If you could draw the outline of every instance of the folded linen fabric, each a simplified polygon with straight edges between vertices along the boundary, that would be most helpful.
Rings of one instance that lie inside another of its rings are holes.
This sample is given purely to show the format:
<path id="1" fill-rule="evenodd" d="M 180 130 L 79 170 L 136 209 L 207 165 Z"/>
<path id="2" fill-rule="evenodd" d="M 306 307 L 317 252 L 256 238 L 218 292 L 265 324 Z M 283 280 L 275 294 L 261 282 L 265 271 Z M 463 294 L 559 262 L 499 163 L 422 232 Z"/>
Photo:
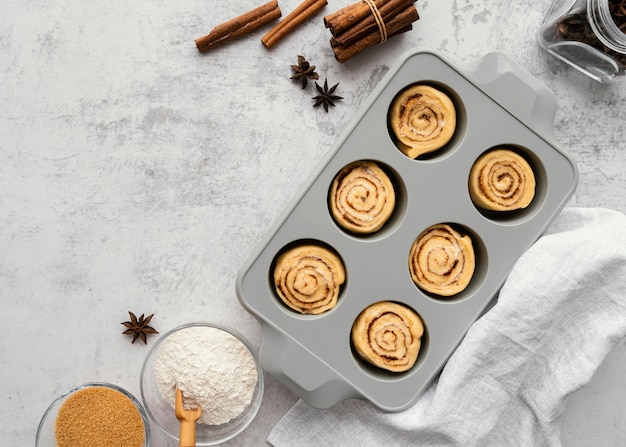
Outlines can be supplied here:
<path id="1" fill-rule="evenodd" d="M 385 413 L 363 400 L 346 400 L 326 410 L 315 409 L 302 401 L 297 402 L 275 426 L 267 440 L 274 446 L 440 446 L 479 447 L 534 446 L 560 446 L 560 426 L 567 396 L 588 382 L 609 351 L 626 335 L 626 216 L 616 211 L 604 209 L 565 208 L 548 230 L 516 263 L 500 292 L 497 304 L 475 322 L 438 377 L 411 408 L 399 413 Z"/>

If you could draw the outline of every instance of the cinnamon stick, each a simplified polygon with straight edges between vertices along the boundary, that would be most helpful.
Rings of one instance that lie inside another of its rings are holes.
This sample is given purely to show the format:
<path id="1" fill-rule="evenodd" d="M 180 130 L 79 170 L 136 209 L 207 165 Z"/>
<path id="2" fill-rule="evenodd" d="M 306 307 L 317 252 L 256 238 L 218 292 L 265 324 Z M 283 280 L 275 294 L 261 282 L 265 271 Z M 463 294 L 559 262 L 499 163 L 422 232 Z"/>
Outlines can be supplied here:
<path id="1" fill-rule="evenodd" d="M 332 35 L 337 36 L 349 29 L 357 23 L 372 14 L 370 8 L 364 1 L 358 1 L 324 17 L 324 26 L 329 29 Z M 374 5 L 379 9 L 392 0 L 374 0 Z"/>
<path id="2" fill-rule="evenodd" d="M 302 23 L 310 18 L 327 5 L 327 0 L 305 0 L 288 15 L 270 30 L 266 35 L 262 37 L 261 41 L 268 49 L 272 47 Z"/>
<path id="3" fill-rule="evenodd" d="M 331 38 L 331 45 L 337 61 L 344 62 L 358 54 L 367 48 L 381 42 L 381 37 L 379 31 L 375 30 L 350 45 L 345 46 L 338 42 L 335 38 Z M 412 5 L 385 23 L 388 37 L 392 37 L 412 29 L 412 23 L 419 19 L 419 14 L 413 5 Z"/>
<path id="4" fill-rule="evenodd" d="M 373 15 L 369 14 L 356 24 L 339 35 L 335 34 L 335 38 L 341 45 L 348 46 L 359 40 L 372 32 L 378 30 L 378 25 Z M 379 11 L 384 23 L 386 23 L 411 6 L 417 0 L 391 0 L 380 7 Z"/>
<path id="5" fill-rule="evenodd" d="M 277 0 L 270 0 L 270 1 L 245 13 L 215 27 L 208 35 L 195 39 L 195 44 L 200 52 L 205 52 L 217 46 L 233 40 L 251 32 L 256 29 L 280 17 L 281 11 Z"/>

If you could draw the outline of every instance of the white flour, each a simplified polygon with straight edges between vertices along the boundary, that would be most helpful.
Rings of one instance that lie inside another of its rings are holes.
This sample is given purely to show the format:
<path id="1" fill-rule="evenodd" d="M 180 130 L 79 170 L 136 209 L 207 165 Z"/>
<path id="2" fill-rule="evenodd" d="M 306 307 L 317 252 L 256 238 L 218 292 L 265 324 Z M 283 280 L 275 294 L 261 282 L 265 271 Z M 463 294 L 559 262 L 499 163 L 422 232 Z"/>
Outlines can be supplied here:
<path id="1" fill-rule="evenodd" d="M 253 357 L 244 345 L 230 333 L 211 327 L 191 326 L 174 333 L 166 340 L 156 363 L 155 372 L 158 387 L 162 396 L 174 407 L 176 384 L 183 391 L 185 409 L 190 409 L 200 405 L 202 409 L 199 423 L 210 425 L 220 425 L 228 422 L 242 413 L 251 401 L 257 382 L 257 371 Z"/>

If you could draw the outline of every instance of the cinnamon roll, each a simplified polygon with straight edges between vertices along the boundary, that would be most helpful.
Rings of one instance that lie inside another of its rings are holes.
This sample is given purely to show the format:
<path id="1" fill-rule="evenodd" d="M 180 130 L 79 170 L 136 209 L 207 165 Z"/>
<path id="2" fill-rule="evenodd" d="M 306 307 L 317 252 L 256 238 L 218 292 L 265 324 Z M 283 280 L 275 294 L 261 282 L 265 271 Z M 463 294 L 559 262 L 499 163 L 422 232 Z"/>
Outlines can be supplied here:
<path id="1" fill-rule="evenodd" d="M 496 149 L 483 154 L 474 164 L 470 172 L 469 183 L 469 190 L 471 198 L 476 205 L 487 210 L 500 211 L 507 211 L 525 208 L 532 202 L 535 194 L 535 177 L 532 169 L 526 160 L 514 151 L 507 149 Z"/>
<path id="2" fill-rule="evenodd" d="M 351 334 L 353 345 L 358 355 L 364 360 L 378 367 L 394 372 L 402 372 L 411 369 L 417 360 L 421 345 L 421 340 L 424 330 L 421 318 L 411 309 L 403 305 L 387 301 L 382 301 L 369 306 L 359 315 L 353 324 Z"/>
<path id="3" fill-rule="evenodd" d="M 303 314 L 320 314 L 333 308 L 337 303 L 341 285 L 345 282 L 345 270 L 342 262 L 337 255 L 328 249 L 315 245 L 302 245 L 289 250 L 278 256 L 274 271 L 274 280 L 276 292 L 284 303 L 292 309 Z"/>
<path id="4" fill-rule="evenodd" d="M 394 187 L 389 177 L 376 163 L 369 161 L 356 161 L 343 168 L 335 178 L 332 184 L 329 196 L 329 203 L 332 215 L 337 224 L 347 230 L 363 234 L 373 233 L 379 230 L 391 216 L 395 206 L 395 196 Z"/>
<path id="5" fill-rule="evenodd" d="M 473 275 L 475 267 L 475 256 L 471 238 L 467 235 L 462 235 L 446 224 L 439 224 L 431 227 L 422 232 L 414 242 L 411 248 L 409 258 L 409 268 L 412 279 L 419 287 L 428 292 L 442 296 L 452 296 L 464 290 L 469 283 Z"/>
<path id="6" fill-rule="evenodd" d="M 414 158 L 441 148 L 449 142 L 456 130 L 456 111 L 453 103 L 449 97 L 441 91 L 426 85 L 415 85 L 401 92 L 393 101 L 390 112 L 390 125 L 397 139 L 398 148 L 409 157 Z"/>

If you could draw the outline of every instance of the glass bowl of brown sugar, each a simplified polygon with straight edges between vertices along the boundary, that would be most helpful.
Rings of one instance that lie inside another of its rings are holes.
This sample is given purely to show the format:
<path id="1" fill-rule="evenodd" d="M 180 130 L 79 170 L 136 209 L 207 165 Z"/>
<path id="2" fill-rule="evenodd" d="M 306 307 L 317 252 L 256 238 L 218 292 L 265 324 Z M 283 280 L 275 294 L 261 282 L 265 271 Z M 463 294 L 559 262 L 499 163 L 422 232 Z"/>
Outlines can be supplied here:
<path id="1" fill-rule="evenodd" d="M 142 405 L 131 393 L 114 384 L 99 382 L 92 382 L 75 387 L 54 400 L 43 415 L 36 434 L 36 447 L 74 447 L 80 445 L 88 445 L 92 447 L 148 447 L 150 443 L 150 430 L 148 418 Z"/>

